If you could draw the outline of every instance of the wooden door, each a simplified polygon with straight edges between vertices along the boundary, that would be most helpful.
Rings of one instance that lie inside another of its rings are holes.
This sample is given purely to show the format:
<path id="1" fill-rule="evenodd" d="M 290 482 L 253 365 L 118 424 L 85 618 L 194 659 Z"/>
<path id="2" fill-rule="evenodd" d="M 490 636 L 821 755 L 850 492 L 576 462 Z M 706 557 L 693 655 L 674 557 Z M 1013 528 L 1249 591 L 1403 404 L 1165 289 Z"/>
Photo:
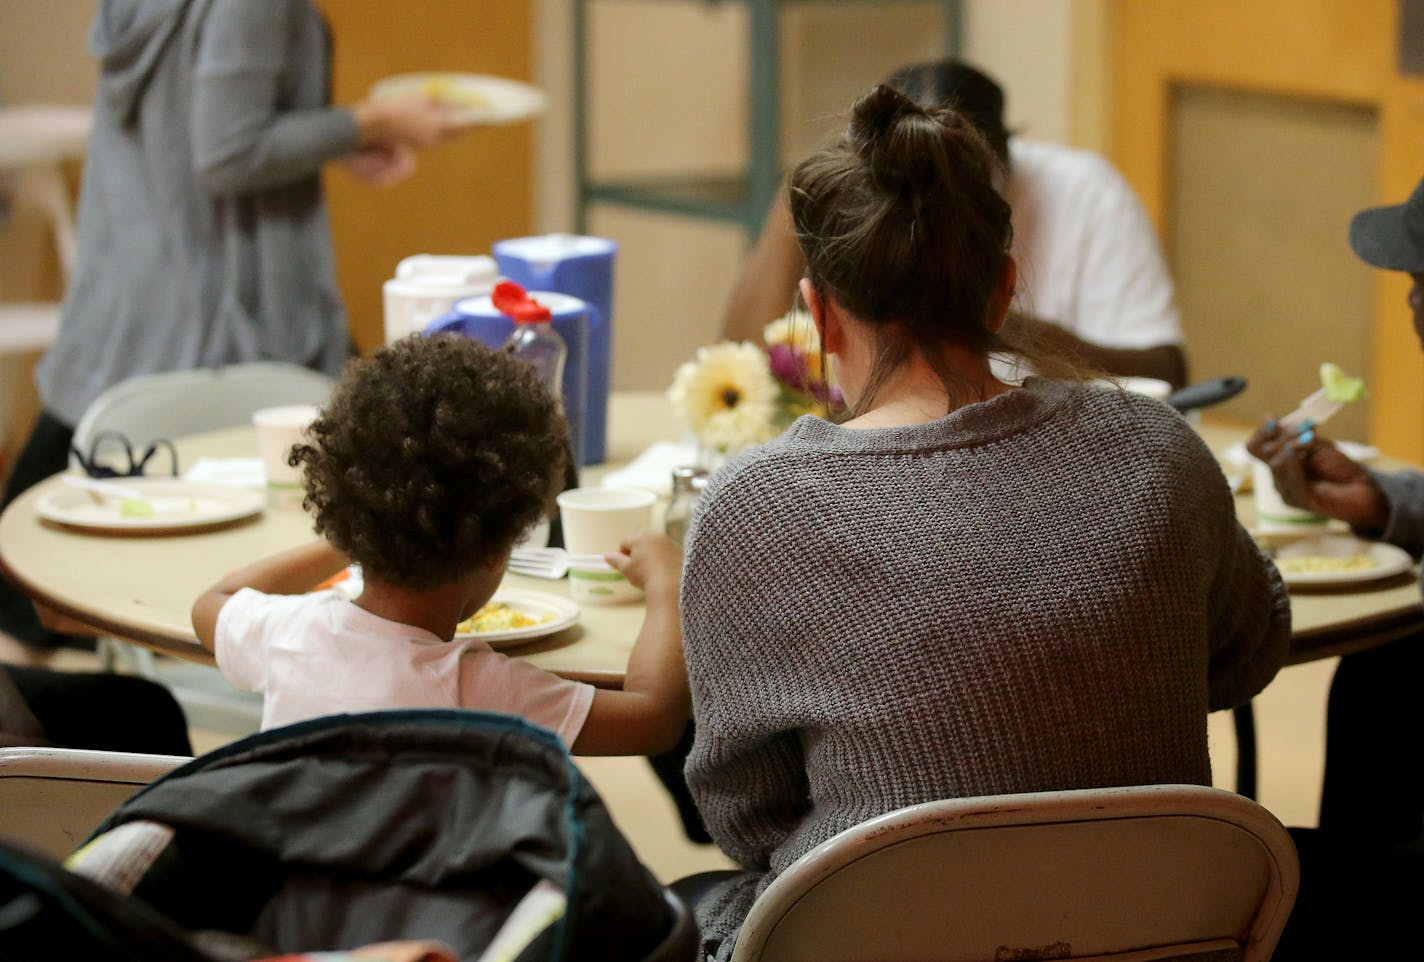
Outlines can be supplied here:
<path id="1" fill-rule="evenodd" d="M 533 125 L 478 128 L 458 140 L 421 154 L 417 172 L 409 181 L 388 189 L 373 189 L 334 166 L 326 176 L 338 273 L 352 332 L 364 353 L 383 342 L 381 287 L 403 257 L 418 253 L 487 254 L 495 240 L 531 233 L 533 220 Z M 422 71 L 454 71 L 490 74 L 532 82 L 533 64 L 530 0 L 324 0 L 320 3 L 331 25 L 335 48 L 334 97 L 339 104 L 360 100 L 375 81 L 392 74 Z"/>
<path id="2" fill-rule="evenodd" d="M 1118 0 L 1109 7 L 1109 35 L 1113 37 L 1114 157 L 1167 238 L 1172 238 L 1171 212 L 1182 172 L 1172 167 L 1191 152 L 1175 149 L 1182 91 L 1209 90 L 1361 110 L 1374 116 L 1374 198 L 1366 203 L 1403 202 L 1424 172 L 1424 80 L 1398 71 L 1398 4 L 1393 0 Z M 1377 271 L 1370 282 L 1374 297 L 1338 323 L 1363 327 L 1370 359 L 1373 400 L 1368 420 L 1369 436 L 1390 455 L 1424 462 L 1424 361 L 1404 304 L 1410 282 L 1404 274 Z M 1273 319 L 1242 315 L 1241 324 L 1274 323 L 1272 340 L 1317 363 L 1330 358 L 1332 344 L 1319 337 L 1308 340 L 1284 317 Z M 1333 174 L 1313 152 L 1271 160 L 1271 178 L 1328 182 Z M 1348 217 L 1343 214 L 1322 241 L 1348 251 L 1346 233 Z M 1332 283 L 1303 263 L 1292 281 L 1299 284 Z M 1270 366 L 1279 360 L 1260 356 L 1251 363 Z M 1269 237 L 1259 249 L 1271 252 Z M 1217 229 L 1232 231 L 1226 220 Z M 1358 269 L 1347 261 L 1342 271 Z"/>

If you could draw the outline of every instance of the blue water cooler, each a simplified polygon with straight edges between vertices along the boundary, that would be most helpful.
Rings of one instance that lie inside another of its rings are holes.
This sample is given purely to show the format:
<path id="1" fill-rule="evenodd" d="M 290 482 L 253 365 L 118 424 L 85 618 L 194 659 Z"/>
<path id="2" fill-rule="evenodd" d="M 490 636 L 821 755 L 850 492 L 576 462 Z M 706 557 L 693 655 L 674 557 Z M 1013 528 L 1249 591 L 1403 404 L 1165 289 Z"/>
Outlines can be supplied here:
<path id="1" fill-rule="evenodd" d="M 578 454 L 580 465 L 605 461 L 612 341 L 613 266 L 617 243 L 604 238 L 563 234 L 552 234 L 503 240 L 493 244 L 493 254 L 500 274 L 531 291 L 552 291 L 576 297 L 587 304 L 587 382 L 586 405 L 583 409 Z M 570 346 L 570 361 L 575 354 Z"/>
<path id="2" fill-rule="evenodd" d="M 550 309 L 553 327 L 563 339 L 568 350 L 562 384 L 562 397 L 565 414 L 569 424 L 573 451 L 580 452 L 586 449 L 585 434 L 587 420 L 590 346 L 588 318 L 593 313 L 584 301 L 561 293 L 529 290 L 529 296 Z M 472 338 L 494 348 L 501 347 L 514 330 L 515 322 L 494 306 L 490 295 L 481 295 L 457 301 L 451 312 L 430 323 L 425 329 L 426 334 L 453 332 Z M 579 464 L 592 463 L 576 455 Z"/>

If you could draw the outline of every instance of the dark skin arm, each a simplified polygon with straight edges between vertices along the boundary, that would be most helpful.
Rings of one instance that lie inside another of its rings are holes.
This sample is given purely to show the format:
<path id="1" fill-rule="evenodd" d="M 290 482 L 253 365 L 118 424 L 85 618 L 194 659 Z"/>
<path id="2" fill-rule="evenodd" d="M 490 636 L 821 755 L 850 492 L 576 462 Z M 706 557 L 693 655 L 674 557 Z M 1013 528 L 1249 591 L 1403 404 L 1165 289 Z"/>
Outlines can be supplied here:
<path id="1" fill-rule="evenodd" d="M 1155 378 L 1169 383 L 1174 390 L 1184 387 L 1187 381 L 1186 356 L 1178 345 L 1166 344 L 1142 349 L 1109 347 L 1089 342 L 1048 321 L 1014 312 L 1009 323 L 1018 325 L 1031 337 L 1043 345 L 1053 354 L 1075 360 L 1113 375 Z"/>
<path id="2" fill-rule="evenodd" d="M 578 755 L 652 755 L 671 749 L 680 738 L 690 715 L 689 685 L 682 650 L 679 603 L 682 552 L 675 542 L 660 534 L 640 534 L 625 541 L 620 553 L 607 557 L 610 563 L 645 592 L 647 612 L 630 659 L 622 690 L 597 690 L 584 726 L 570 748 Z"/>
<path id="3" fill-rule="evenodd" d="M 1285 503 L 1324 516 L 1341 520 L 1362 531 L 1376 532 L 1384 530 L 1389 518 L 1389 505 L 1378 486 L 1366 470 L 1344 454 L 1329 440 L 1315 436 L 1314 432 L 1282 431 L 1273 419 L 1255 432 L 1247 441 L 1247 451 L 1270 467 L 1275 485 Z"/>
<path id="4" fill-rule="evenodd" d="M 766 325 L 788 313 L 793 305 L 798 283 L 805 271 L 805 263 L 796 240 L 784 189 L 776 195 L 757 241 L 745 261 L 735 283 L 724 315 L 723 338 L 735 341 L 759 341 Z"/>

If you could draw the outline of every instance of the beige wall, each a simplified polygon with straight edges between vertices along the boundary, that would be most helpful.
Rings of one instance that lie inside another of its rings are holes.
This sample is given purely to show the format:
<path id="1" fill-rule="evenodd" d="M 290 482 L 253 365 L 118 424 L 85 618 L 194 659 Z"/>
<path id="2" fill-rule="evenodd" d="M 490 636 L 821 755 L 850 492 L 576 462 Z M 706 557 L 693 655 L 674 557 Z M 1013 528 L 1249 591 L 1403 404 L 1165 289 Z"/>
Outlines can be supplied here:
<path id="1" fill-rule="evenodd" d="M 95 0 L 0 0 L 0 106 L 35 104 L 89 105 L 98 69 L 86 49 L 87 30 L 96 5 Z M 10 299 L 46 298 L 59 295 L 58 270 L 43 219 L 37 213 L 22 210 L 0 235 L 0 296 Z"/>
<path id="2" fill-rule="evenodd" d="M 97 4 L 96 0 L 1 0 L 0 5 L 0 97 L 5 104 L 38 103 L 88 104 L 92 96 L 97 69 L 85 46 L 88 28 Z"/>
<path id="3" fill-rule="evenodd" d="M 968 0 L 965 4 L 964 55 L 998 80 L 1006 92 L 1006 118 L 1011 128 L 1034 139 L 1065 143 L 1071 141 L 1071 64 L 1074 4 L 1060 0 Z"/>
<path id="4" fill-rule="evenodd" d="M 646 3 L 635 0 L 601 0 L 593 4 L 592 166 L 599 177 L 632 173 L 735 171 L 745 158 L 745 6 L 740 4 Z M 588 228 L 621 243 L 616 282 L 614 382 L 618 387 L 662 388 L 678 363 L 718 337 L 725 300 L 745 249 L 746 235 L 736 226 L 600 205 L 593 211 Z M 783 163 L 804 154 L 836 129 L 855 95 L 902 63 L 941 55 L 944 39 L 939 3 L 788 5 L 782 16 L 782 97 Z M 1072 38 L 1085 22 L 1079 6 L 1088 0 L 966 0 L 965 55 L 1002 80 L 1009 93 L 1009 120 L 1033 137 L 1064 141 L 1074 139 Z M 541 232 L 569 230 L 574 223 L 575 202 L 572 133 L 571 4 L 566 0 L 540 0 L 536 10 L 536 70 L 554 105 L 537 129 L 536 221 Z"/>
<path id="5" fill-rule="evenodd" d="M 0 0 L 0 107 L 33 104 L 87 105 L 91 100 L 97 69 L 85 46 L 86 33 L 96 5 L 95 0 Z M 53 300 L 62 296 L 62 282 L 46 220 L 37 210 L 17 209 L 0 232 L 0 298 L 12 300 Z M 0 474 L 28 433 L 38 405 L 31 374 L 38 355 L 0 357 Z M 78 164 L 66 172 L 77 183 Z"/>
<path id="6" fill-rule="evenodd" d="M 1375 272 L 1355 258 L 1345 242 L 1344 226 L 1355 211 L 1372 204 L 1377 195 L 1376 158 L 1379 147 L 1375 112 L 1363 106 L 1306 100 L 1210 87 L 1182 86 L 1175 94 L 1171 164 L 1174 174 L 1168 217 L 1168 238 L 1194 380 L 1230 375 L 1246 375 L 1250 389 L 1212 413 L 1251 424 L 1270 412 L 1285 413 L 1318 387 L 1318 367 L 1326 359 L 1375 384 L 1369 318 Z M 1349 406 L 1330 421 L 1331 436 L 1370 442 L 1369 412 L 1378 398 Z"/>

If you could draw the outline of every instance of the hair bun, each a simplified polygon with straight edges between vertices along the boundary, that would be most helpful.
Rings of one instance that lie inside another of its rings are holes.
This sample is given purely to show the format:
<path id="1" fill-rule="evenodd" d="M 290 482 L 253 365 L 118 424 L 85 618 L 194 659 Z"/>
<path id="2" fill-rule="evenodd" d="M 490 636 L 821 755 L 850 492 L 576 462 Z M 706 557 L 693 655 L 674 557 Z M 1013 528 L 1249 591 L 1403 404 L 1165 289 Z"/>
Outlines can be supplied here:
<path id="1" fill-rule="evenodd" d="M 852 109 L 849 137 L 858 150 L 863 152 L 873 148 L 877 142 L 893 131 L 898 121 L 908 113 L 921 115 L 925 112 L 917 103 L 894 88 L 882 84 L 876 86 L 857 100 Z"/>
<path id="2" fill-rule="evenodd" d="M 888 192 L 900 193 L 931 188 L 942 180 L 943 174 L 938 159 L 942 157 L 947 118 L 944 111 L 931 112 L 892 87 L 878 85 L 859 99 L 853 108 L 848 137 L 853 149 L 868 167 L 876 183 Z"/>

